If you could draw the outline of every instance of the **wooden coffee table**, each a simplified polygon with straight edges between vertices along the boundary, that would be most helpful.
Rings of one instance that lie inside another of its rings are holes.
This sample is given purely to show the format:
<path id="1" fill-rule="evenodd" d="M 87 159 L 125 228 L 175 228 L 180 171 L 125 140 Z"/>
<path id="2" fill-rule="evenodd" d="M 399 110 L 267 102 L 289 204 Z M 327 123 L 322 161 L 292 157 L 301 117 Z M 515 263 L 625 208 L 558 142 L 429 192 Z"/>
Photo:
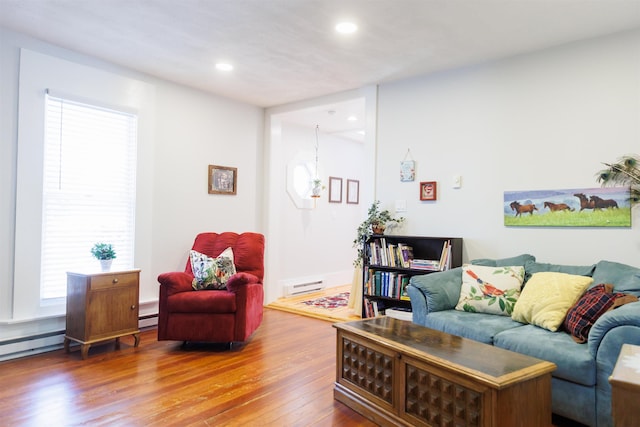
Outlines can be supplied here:
<path id="1" fill-rule="evenodd" d="M 472 426 L 535 427 L 551 425 L 551 372 L 557 367 L 552 363 L 420 326 L 411 322 L 385 317 L 333 324 L 337 331 L 337 367 L 334 398 L 350 407 L 379 425 L 430 426 Z"/>

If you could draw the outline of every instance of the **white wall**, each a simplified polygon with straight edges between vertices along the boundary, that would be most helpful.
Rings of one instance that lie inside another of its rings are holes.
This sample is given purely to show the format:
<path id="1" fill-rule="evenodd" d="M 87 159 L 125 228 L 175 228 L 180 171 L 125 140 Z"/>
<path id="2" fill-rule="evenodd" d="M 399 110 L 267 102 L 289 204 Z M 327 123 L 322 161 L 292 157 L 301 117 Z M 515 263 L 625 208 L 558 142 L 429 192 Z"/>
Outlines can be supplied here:
<path id="1" fill-rule="evenodd" d="M 634 212 L 633 229 L 537 228 L 507 228 L 502 225 L 502 191 L 597 186 L 594 176 L 603 161 L 611 161 L 626 153 L 638 153 L 640 137 L 640 32 L 636 31 L 463 69 L 384 85 L 368 104 L 367 140 L 378 134 L 378 152 L 374 154 L 372 139 L 366 144 L 360 208 L 365 210 L 374 198 L 382 200 L 383 207 L 393 209 L 395 200 L 407 200 L 406 224 L 401 232 L 410 234 L 462 236 L 465 240 L 465 258 L 508 256 L 528 251 L 546 262 L 584 264 L 604 258 L 639 266 L 640 237 L 638 208 Z M 144 269 L 140 295 L 143 302 L 157 298 L 157 273 L 182 269 L 195 234 L 203 230 L 262 231 L 267 232 L 267 299 L 279 296 L 278 281 L 302 274 L 350 269 L 352 257 L 336 262 L 331 253 L 350 254 L 354 228 L 345 225 L 353 213 L 346 204 L 330 206 L 325 197 L 315 213 L 286 212 L 286 222 L 279 217 L 279 211 L 292 209 L 285 193 L 283 150 L 263 136 L 264 110 L 182 87 L 56 47 L 0 28 L 0 242 L 0 340 L 63 329 L 65 319 L 48 319 L 31 324 L 15 324 L 5 321 L 11 318 L 14 281 L 13 275 L 15 224 L 19 47 L 26 48 L 141 80 L 156 87 L 155 142 L 145 154 L 152 157 L 150 193 L 138 196 L 151 206 L 148 220 L 152 238 L 141 245 L 151 248 L 139 260 Z M 239 167 L 238 196 L 207 195 L 207 164 Z M 417 182 L 400 183 L 398 167 L 409 147 L 417 165 Z M 438 202 L 418 201 L 418 181 L 435 179 L 439 184 Z M 345 178 L 352 177 L 351 170 L 326 162 L 326 173 Z M 449 186 L 453 174 L 463 175 L 463 187 L 455 191 Z M 376 183 L 367 178 L 373 164 L 376 171 Z M 296 263 L 303 254 L 304 272 Z M 329 215 L 321 219 L 312 216 L 323 212 Z M 305 264 L 315 256 L 317 264 Z"/>
<path id="2" fill-rule="evenodd" d="M 283 225 L 276 267 L 279 277 L 278 282 L 299 282 L 302 278 L 310 277 L 323 279 L 328 287 L 351 283 L 353 269 L 352 264 L 355 254 L 351 243 L 355 235 L 355 230 L 362 219 L 364 204 L 346 204 L 346 179 L 354 179 L 363 182 L 365 177 L 364 162 L 364 144 L 326 134 L 319 132 L 319 163 L 320 177 L 325 188 L 314 209 L 301 209 L 295 206 L 286 190 L 286 174 L 282 175 L 281 180 L 277 185 L 279 197 L 277 213 L 278 219 Z M 284 155 L 279 164 L 274 166 L 282 171 L 300 153 L 306 153 L 308 159 L 313 160 L 315 156 L 315 129 L 305 128 L 283 122 L 282 127 L 282 142 Z M 329 203 L 329 176 L 343 178 L 342 203 Z M 282 286 L 277 290 L 282 296 Z M 269 286 L 273 289 L 273 282 Z"/>
<path id="3" fill-rule="evenodd" d="M 155 87 L 155 117 L 152 130 L 153 138 L 139 153 L 139 176 L 144 182 L 138 184 L 139 210 L 148 214 L 138 220 L 138 227 L 147 230 L 136 244 L 136 266 L 142 268 L 140 294 L 142 315 L 157 312 L 156 303 L 158 293 L 157 274 L 167 271 L 183 270 L 195 234 L 202 231 L 261 231 L 261 187 L 263 179 L 262 144 L 264 114 L 261 108 L 232 101 L 164 81 L 53 46 L 31 38 L 0 28 L 0 186 L 0 283 L 0 340 L 50 332 L 64 329 L 64 318 L 56 317 L 31 321 L 15 322 L 12 318 L 13 288 L 24 284 L 14 282 L 14 270 L 16 199 L 19 50 L 25 48 L 94 68 L 137 79 Z M 208 164 L 238 167 L 238 190 L 236 196 L 209 195 L 207 191 Z"/>
<path id="4" fill-rule="evenodd" d="M 536 228 L 504 227 L 502 212 L 503 191 L 509 190 L 587 188 L 598 187 L 595 176 L 605 162 L 615 161 L 621 155 L 640 151 L 640 30 L 591 41 L 578 43 L 464 69 L 383 85 L 379 89 L 377 197 L 391 209 L 398 198 L 407 200 L 405 231 L 410 234 L 464 237 L 464 260 L 482 257 L 505 257 L 527 252 L 535 255 L 542 262 L 588 264 L 604 259 L 640 266 L 640 207 L 633 211 L 633 228 Z M 400 183 L 397 169 L 408 147 L 416 160 L 417 180 L 412 183 Z M 418 181 L 438 181 L 438 202 L 419 202 Z M 452 175 L 462 175 L 462 189 L 452 189 Z"/>
<path id="5" fill-rule="evenodd" d="M 369 86 L 359 89 L 266 109 L 265 118 L 265 163 L 267 184 L 265 188 L 265 228 L 267 236 L 265 299 L 268 303 L 282 296 L 284 285 L 292 283 L 300 283 L 301 279 L 322 277 L 328 287 L 351 283 L 353 276 L 353 262 L 356 252 L 352 245 L 356 228 L 366 214 L 367 209 L 374 197 L 374 183 L 377 97 L 377 87 Z M 365 136 L 363 144 L 356 144 L 321 133 L 319 162 L 320 177 L 327 188 L 313 211 L 302 210 L 294 207 L 286 191 L 287 162 L 299 151 L 315 151 L 315 129 L 304 130 L 286 123 L 287 112 L 310 110 L 363 97 L 365 104 Z M 344 187 L 347 179 L 360 179 L 360 203 L 356 205 L 346 205 L 346 192 L 343 186 L 343 202 L 339 204 L 328 203 L 328 176 L 342 177 Z"/>

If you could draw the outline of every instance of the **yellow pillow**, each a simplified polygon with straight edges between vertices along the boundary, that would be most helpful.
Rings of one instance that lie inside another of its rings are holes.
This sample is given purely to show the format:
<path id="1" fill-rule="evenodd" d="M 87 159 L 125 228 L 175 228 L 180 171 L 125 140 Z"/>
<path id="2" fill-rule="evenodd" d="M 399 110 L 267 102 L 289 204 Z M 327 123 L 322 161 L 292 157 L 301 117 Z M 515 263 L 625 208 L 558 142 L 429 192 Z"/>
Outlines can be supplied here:
<path id="1" fill-rule="evenodd" d="M 512 319 L 522 323 L 529 323 L 556 332 L 562 323 L 568 311 L 583 294 L 593 281 L 591 277 L 552 272 L 540 272 L 532 275 L 524 287 L 512 313 Z"/>

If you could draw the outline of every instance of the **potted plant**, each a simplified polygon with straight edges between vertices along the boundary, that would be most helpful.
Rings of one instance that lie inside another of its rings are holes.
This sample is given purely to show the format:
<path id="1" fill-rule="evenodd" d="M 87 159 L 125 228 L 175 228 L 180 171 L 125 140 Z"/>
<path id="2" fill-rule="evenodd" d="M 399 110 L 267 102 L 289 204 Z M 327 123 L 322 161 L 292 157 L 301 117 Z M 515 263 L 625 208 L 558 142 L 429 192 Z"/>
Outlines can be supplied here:
<path id="1" fill-rule="evenodd" d="M 357 257 L 354 261 L 354 267 L 362 267 L 363 247 L 363 242 L 370 238 L 373 234 L 383 234 L 388 224 L 397 225 L 401 223 L 406 219 L 403 217 L 396 218 L 387 210 L 380 210 L 380 201 L 378 200 L 372 204 L 367 213 L 367 217 L 359 226 L 357 230 L 357 235 L 353 242 L 353 247 L 357 249 Z"/>
<path id="2" fill-rule="evenodd" d="M 321 194 L 321 192 L 323 188 L 321 184 L 321 180 L 317 178 L 316 178 L 312 181 L 313 183 L 312 189 L 312 193 L 311 197 L 314 198 L 319 198 Z"/>
<path id="3" fill-rule="evenodd" d="M 116 258 L 116 253 L 111 243 L 103 243 L 99 242 L 92 247 L 91 252 L 94 257 L 100 261 L 102 269 L 102 271 L 109 271 L 111 266 L 112 260 Z"/>
<path id="4" fill-rule="evenodd" d="M 603 186 L 608 185 L 617 185 L 630 186 L 630 198 L 631 204 L 640 203 L 640 156 L 636 155 L 629 155 L 620 157 L 617 163 L 610 164 L 608 163 L 603 163 L 607 168 L 600 171 L 597 175 L 597 179 Z"/>

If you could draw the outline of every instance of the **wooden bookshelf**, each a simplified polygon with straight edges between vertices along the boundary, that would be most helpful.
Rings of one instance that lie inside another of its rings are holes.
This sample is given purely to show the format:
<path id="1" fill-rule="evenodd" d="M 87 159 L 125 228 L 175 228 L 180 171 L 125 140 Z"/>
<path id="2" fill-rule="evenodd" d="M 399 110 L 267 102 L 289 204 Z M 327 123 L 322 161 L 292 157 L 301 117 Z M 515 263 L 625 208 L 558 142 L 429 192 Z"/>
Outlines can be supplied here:
<path id="1" fill-rule="evenodd" d="M 413 276 L 447 270 L 462 265 L 462 238 L 413 236 L 373 235 L 363 243 L 363 293 L 362 314 L 363 318 L 384 314 L 384 310 L 391 307 L 410 310 L 411 306 L 406 290 L 409 280 Z"/>

